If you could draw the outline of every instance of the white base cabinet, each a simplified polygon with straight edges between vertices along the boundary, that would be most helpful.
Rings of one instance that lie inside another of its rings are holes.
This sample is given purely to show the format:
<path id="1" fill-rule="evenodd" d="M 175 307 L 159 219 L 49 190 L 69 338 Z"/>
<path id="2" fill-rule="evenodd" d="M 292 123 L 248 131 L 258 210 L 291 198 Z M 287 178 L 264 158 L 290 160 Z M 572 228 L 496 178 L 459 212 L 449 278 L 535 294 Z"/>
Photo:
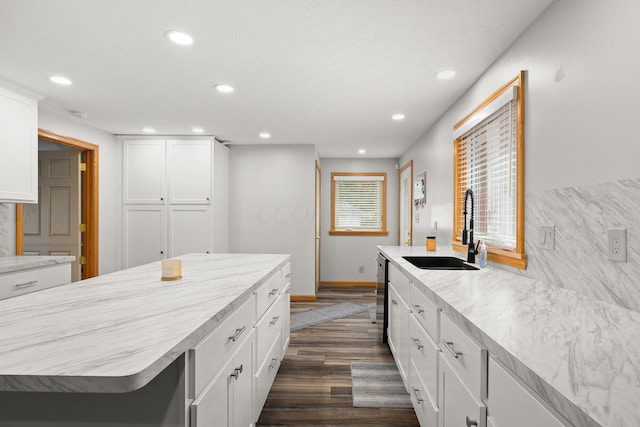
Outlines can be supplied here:
<path id="1" fill-rule="evenodd" d="M 61 285 L 66 284 L 71 282 L 71 263 L 58 264 L 47 267 L 36 268 L 13 272 L 0 274 L 0 300 L 34 292 Z"/>
<path id="2" fill-rule="evenodd" d="M 441 356 L 440 363 L 440 395 L 439 399 L 440 407 L 440 427 L 452 427 L 469 426 L 486 427 L 486 407 L 464 384 L 462 380 L 456 373 L 447 360 Z"/>

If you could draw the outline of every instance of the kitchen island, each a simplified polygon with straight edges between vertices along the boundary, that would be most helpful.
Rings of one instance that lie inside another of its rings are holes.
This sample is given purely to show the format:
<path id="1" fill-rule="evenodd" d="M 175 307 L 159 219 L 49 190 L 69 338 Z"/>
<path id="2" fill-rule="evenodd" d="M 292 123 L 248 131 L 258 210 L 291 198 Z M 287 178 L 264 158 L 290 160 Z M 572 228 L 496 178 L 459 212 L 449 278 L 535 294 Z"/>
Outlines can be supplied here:
<path id="1" fill-rule="evenodd" d="M 411 289 L 425 295 L 439 311 L 440 327 L 448 318 L 490 357 L 483 362 L 482 370 L 489 364 L 488 390 L 486 375 L 480 391 L 482 401 L 477 403 L 486 406 L 486 425 L 504 426 L 493 419 L 496 395 L 492 396 L 491 371 L 493 365 L 510 373 L 514 380 L 539 398 L 541 405 L 559 415 L 560 424 L 577 426 L 638 427 L 640 421 L 640 314 L 569 291 L 517 275 L 493 266 L 474 271 L 420 270 L 402 257 L 407 256 L 464 256 L 451 251 L 426 252 L 424 248 L 380 246 L 379 250 L 411 283 Z M 446 348 L 442 334 L 441 354 L 450 360 L 451 348 Z M 520 414 L 522 421 L 517 425 L 532 425 L 524 414 Z M 466 355 L 455 359 L 465 360 Z"/>
<path id="2" fill-rule="evenodd" d="M 273 286 L 290 260 L 290 255 L 227 254 L 193 254 L 182 257 L 182 280 L 162 282 L 160 262 L 153 263 L 18 297 L 0 301 L 0 426 L 35 426 L 58 425 L 81 426 L 136 426 L 140 425 L 187 426 L 194 391 L 189 378 L 194 376 L 188 354 L 236 309 L 250 303 L 250 312 L 255 322 L 256 293 L 266 285 Z"/>

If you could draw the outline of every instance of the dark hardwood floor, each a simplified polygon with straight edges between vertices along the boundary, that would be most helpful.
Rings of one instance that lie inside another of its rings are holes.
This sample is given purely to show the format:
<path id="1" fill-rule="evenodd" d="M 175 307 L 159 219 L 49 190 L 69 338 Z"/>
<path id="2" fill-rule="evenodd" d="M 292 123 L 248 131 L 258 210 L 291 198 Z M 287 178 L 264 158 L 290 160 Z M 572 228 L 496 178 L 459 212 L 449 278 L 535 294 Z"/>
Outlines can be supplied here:
<path id="1" fill-rule="evenodd" d="M 325 323 L 291 333 L 291 342 L 257 424 L 259 427 L 282 426 L 349 426 L 353 427 L 390 426 L 419 426 L 413 409 L 379 408 L 353 408 L 352 401 L 350 361 L 392 362 L 393 358 L 387 346 L 379 342 L 377 324 L 372 324 L 367 311 L 359 314 Z M 347 301 L 363 304 L 375 303 L 374 288 L 336 287 L 321 287 L 316 302 L 308 303 L 291 303 L 291 309 L 293 313 Z"/>

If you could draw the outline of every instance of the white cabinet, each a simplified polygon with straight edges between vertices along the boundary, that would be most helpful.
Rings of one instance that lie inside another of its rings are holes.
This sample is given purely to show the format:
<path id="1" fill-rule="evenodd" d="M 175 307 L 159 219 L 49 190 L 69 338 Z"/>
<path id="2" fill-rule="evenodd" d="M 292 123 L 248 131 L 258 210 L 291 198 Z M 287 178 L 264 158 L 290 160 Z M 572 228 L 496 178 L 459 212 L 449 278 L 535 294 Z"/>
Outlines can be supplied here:
<path id="1" fill-rule="evenodd" d="M 169 206 L 168 219 L 168 256 L 173 257 L 190 253 L 208 253 L 213 252 L 213 224 L 212 207 L 209 205 L 176 205 L 174 206 Z"/>
<path id="2" fill-rule="evenodd" d="M 15 92 L 0 86 L 0 201 L 4 202 L 31 203 L 38 203 L 38 178 L 37 174 L 38 166 L 37 138 L 38 132 L 38 119 L 37 100 Z"/>
<path id="3" fill-rule="evenodd" d="M 150 261 L 192 253 L 206 253 L 216 251 L 225 252 L 228 247 L 228 206 L 228 193 L 221 191 L 215 197 L 212 191 L 216 173 L 213 166 L 215 157 L 221 183 L 227 183 L 227 148 L 209 139 L 184 139 L 139 138 L 123 140 L 123 162 L 124 166 L 123 189 L 125 211 L 124 226 L 124 267 L 128 268 Z M 217 244 L 214 233 L 220 234 Z M 216 227 L 216 221 L 221 225 Z"/>
<path id="4" fill-rule="evenodd" d="M 410 312 L 408 307 L 404 300 L 400 296 L 393 285 L 389 282 L 389 319 L 388 342 L 397 364 L 405 386 L 408 387 L 409 349 L 409 316 Z"/>
<path id="5" fill-rule="evenodd" d="M 133 140 L 124 142 L 124 158 L 123 162 L 124 176 L 124 204 L 164 204 L 166 197 L 166 149 L 164 140 Z"/>
<path id="6" fill-rule="evenodd" d="M 1 274 L 0 275 L 0 299 L 13 297 L 69 283 L 71 282 L 71 264 L 70 263 L 58 264 L 46 267 L 36 268 Z"/>
<path id="7" fill-rule="evenodd" d="M 212 145 L 210 141 L 170 140 L 167 144 L 167 162 L 168 172 L 167 179 L 169 203 L 178 204 L 209 204 L 211 200 L 212 190 Z"/>
<path id="8" fill-rule="evenodd" d="M 547 408 L 539 399 L 534 392 L 530 390 L 496 360 L 489 358 L 489 377 L 488 384 L 489 388 L 487 406 L 488 423 L 495 427 L 507 427 L 511 426 L 526 427 L 565 427 L 570 425 L 561 419 L 560 415 L 555 414 L 553 410 Z"/>
<path id="9" fill-rule="evenodd" d="M 166 258 L 166 221 L 166 210 L 164 206 L 144 205 L 124 205 L 124 260 L 125 268 L 128 268 L 160 260 Z"/>
<path id="10" fill-rule="evenodd" d="M 440 406 L 440 427 L 452 427 L 469 426 L 486 427 L 486 407 L 465 385 L 446 359 L 441 356 L 440 361 L 440 383 L 441 383 L 439 400 Z"/>
<path id="11" fill-rule="evenodd" d="M 282 339 L 281 337 L 282 345 L 282 355 L 284 356 L 288 348 L 290 341 L 290 304 L 291 282 L 291 265 L 287 264 L 282 270 L 283 289 L 281 293 L 283 301 L 282 302 Z"/>
<path id="12" fill-rule="evenodd" d="M 229 427 L 248 427 L 252 425 L 252 415 L 249 409 L 252 405 L 252 394 L 253 348 L 254 342 L 253 331 L 250 331 L 244 342 L 235 354 L 224 366 L 217 375 L 204 389 L 193 402 L 191 406 L 191 415 L 190 419 L 191 427 L 208 427 L 212 426 Z"/>

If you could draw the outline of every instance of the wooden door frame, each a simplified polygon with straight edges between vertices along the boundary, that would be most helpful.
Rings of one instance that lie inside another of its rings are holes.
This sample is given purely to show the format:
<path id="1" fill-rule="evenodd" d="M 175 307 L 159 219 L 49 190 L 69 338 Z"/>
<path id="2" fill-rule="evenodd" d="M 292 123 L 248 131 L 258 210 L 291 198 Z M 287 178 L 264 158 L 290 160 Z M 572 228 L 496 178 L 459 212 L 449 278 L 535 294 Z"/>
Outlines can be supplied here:
<path id="1" fill-rule="evenodd" d="M 86 259 L 86 263 L 82 271 L 82 279 L 98 276 L 99 269 L 98 253 L 99 247 L 99 146 L 94 144 L 69 137 L 56 134 L 48 130 L 38 129 L 38 138 L 77 149 L 81 151 L 87 171 L 83 174 L 81 196 L 81 221 L 87 226 L 86 231 L 81 234 L 82 252 Z M 16 255 L 24 255 L 24 204 L 16 204 Z"/>
<path id="2" fill-rule="evenodd" d="M 402 174 L 408 167 L 410 170 L 410 180 L 409 184 L 410 188 L 410 205 L 409 226 L 409 230 L 411 237 L 411 245 L 413 245 L 413 229 L 412 225 L 413 221 L 413 199 L 412 201 L 413 193 L 413 161 L 409 160 L 406 164 L 401 167 L 398 172 L 398 245 L 402 247 L 401 224 L 402 220 L 401 216 L 402 208 Z"/>

